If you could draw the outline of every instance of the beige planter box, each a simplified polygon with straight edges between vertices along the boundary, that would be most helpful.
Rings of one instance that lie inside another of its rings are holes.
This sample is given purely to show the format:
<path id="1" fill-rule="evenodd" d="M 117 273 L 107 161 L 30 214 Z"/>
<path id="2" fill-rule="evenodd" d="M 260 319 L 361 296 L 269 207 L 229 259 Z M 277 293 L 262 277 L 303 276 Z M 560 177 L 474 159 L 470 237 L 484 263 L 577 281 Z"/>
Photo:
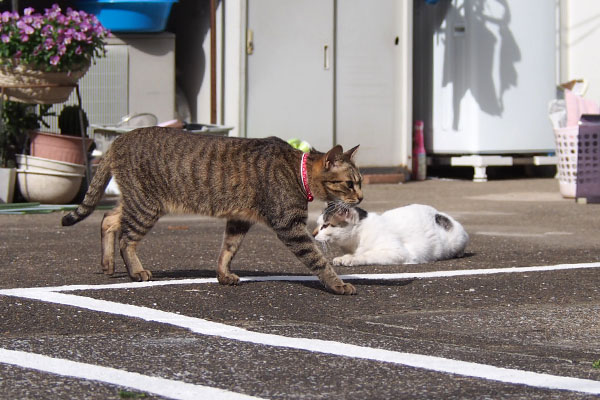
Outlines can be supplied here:
<path id="1" fill-rule="evenodd" d="M 16 168 L 0 168 L 0 203 L 12 203 L 13 199 L 15 183 L 16 179 Z"/>

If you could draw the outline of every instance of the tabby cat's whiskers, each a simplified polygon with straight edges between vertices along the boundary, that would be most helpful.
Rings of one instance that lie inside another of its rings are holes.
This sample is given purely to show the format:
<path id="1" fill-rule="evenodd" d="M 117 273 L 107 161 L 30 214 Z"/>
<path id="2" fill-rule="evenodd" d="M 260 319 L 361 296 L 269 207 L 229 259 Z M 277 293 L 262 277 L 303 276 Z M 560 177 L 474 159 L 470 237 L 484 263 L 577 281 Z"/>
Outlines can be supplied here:
<path id="1" fill-rule="evenodd" d="M 351 207 L 352 206 L 348 204 L 340 201 L 335 201 L 333 202 L 329 202 L 326 207 L 324 213 L 327 215 L 333 215 L 338 214 L 347 213 L 348 211 Z"/>

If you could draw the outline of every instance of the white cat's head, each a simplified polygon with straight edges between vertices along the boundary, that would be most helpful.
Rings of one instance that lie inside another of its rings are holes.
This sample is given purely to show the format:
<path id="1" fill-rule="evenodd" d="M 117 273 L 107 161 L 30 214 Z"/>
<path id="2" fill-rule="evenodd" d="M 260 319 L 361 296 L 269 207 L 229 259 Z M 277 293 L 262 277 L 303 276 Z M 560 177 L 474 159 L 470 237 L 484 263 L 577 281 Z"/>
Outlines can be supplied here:
<path id="1" fill-rule="evenodd" d="M 367 216 L 367 212 L 359 207 L 345 208 L 337 210 L 328 208 L 317 218 L 317 226 L 313 232 L 313 235 L 318 242 L 331 243 L 343 246 L 347 242 L 352 240 L 355 233 L 355 229 L 362 219 Z"/>

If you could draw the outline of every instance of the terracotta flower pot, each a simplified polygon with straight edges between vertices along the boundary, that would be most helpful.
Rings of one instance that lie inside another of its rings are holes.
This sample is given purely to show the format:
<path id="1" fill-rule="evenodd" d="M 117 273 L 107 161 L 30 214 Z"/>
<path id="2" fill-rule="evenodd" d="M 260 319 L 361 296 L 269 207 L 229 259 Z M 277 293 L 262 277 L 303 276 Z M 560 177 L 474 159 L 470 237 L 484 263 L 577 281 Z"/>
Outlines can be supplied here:
<path id="1" fill-rule="evenodd" d="M 82 148 L 81 137 L 49 133 L 36 131 L 31 134 L 31 139 L 30 154 L 33 156 L 82 165 L 84 164 L 84 154 L 82 154 Z M 86 151 L 90 147 L 93 141 L 92 139 L 86 138 Z"/>

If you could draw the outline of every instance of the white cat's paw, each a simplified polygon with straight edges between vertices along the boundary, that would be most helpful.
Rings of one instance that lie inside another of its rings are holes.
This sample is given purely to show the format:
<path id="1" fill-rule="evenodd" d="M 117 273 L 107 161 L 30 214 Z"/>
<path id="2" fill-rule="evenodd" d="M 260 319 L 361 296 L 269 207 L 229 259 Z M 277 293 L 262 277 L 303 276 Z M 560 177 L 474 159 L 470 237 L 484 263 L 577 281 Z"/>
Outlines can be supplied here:
<path id="1" fill-rule="evenodd" d="M 338 266 L 353 266 L 354 264 L 353 260 L 353 256 L 349 254 L 344 255 L 339 257 L 335 257 L 332 262 L 333 262 L 333 265 Z"/>

